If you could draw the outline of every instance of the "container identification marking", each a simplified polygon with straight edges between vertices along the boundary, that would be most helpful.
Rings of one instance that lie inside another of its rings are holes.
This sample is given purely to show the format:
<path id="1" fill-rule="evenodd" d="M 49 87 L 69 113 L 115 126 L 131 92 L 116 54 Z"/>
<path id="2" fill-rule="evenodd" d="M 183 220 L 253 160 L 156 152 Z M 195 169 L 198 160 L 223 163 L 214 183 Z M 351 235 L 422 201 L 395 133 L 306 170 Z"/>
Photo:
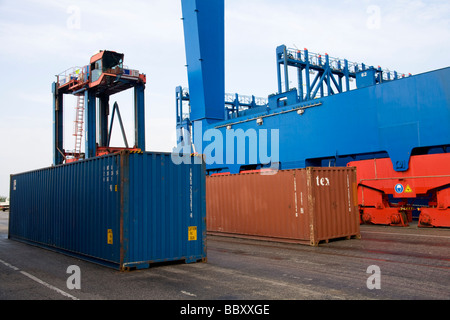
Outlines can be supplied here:
<path id="1" fill-rule="evenodd" d="M 297 192 L 296 177 L 294 173 L 294 192 L 295 208 L 295 216 L 298 217 L 298 209 L 297 196 Z"/>
<path id="2" fill-rule="evenodd" d="M 317 186 L 330 186 L 330 179 L 326 177 L 319 178 L 321 177 L 317 176 L 316 178 Z"/>
<path id="3" fill-rule="evenodd" d="M 188 228 L 188 241 L 196 241 L 197 239 L 197 228 L 196 226 L 192 226 Z"/>
<path id="4" fill-rule="evenodd" d="M 113 234 L 112 229 L 108 229 L 107 232 L 107 244 L 108 244 L 112 245 L 113 243 Z"/>

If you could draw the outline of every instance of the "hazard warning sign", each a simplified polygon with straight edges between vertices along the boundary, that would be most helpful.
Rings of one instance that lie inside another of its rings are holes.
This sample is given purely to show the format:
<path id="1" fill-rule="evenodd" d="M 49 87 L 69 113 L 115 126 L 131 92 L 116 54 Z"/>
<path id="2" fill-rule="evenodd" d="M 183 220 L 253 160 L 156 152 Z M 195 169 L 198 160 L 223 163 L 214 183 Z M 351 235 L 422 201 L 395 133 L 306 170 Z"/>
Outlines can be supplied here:
<path id="1" fill-rule="evenodd" d="M 407 193 L 413 193 L 413 191 L 409 185 L 407 185 L 404 192 Z"/>

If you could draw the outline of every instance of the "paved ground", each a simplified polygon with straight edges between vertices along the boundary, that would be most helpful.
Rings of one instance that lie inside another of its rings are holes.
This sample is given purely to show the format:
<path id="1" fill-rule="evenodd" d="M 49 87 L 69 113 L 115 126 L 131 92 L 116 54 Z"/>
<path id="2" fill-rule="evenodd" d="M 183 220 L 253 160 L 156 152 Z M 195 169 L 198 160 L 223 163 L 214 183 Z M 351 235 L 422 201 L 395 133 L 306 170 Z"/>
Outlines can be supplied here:
<path id="1" fill-rule="evenodd" d="M 160 265 L 146 270 L 140 270 L 123 273 L 57 253 L 7 239 L 8 213 L 0 213 L 0 300 L 64 300 L 68 299 L 93 300 L 306 300 L 416 300 L 450 300 L 450 229 L 423 229 L 413 225 L 407 228 L 361 225 L 362 239 L 333 241 L 316 247 L 212 236 L 208 237 L 208 263 Z M 80 289 L 68 289 L 67 281 L 71 274 L 67 273 L 67 268 L 73 264 L 80 268 Z M 374 266 L 376 273 L 367 273 L 369 266 Z M 368 289 L 368 285 L 379 285 L 379 289 Z"/>

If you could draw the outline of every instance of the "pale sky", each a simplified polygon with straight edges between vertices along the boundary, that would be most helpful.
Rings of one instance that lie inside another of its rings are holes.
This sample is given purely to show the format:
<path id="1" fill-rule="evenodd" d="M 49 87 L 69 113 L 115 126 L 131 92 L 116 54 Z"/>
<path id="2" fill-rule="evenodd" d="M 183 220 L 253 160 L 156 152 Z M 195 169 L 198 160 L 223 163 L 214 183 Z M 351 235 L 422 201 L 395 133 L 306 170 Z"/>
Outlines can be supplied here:
<path id="1" fill-rule="evenodd" d="M 52 162 L 52 106 L 51 85 L 56 75 L 71 67 L 87 65 L 91 56 L 97 51 L 105 49 L 125 53 L 125 65 L 147 75 L 146 98 L 146 127 L 147 151 L 171 151 L 175 143 L 175 86 L 188 87 L 180 0 L 117 1 L 57 0 L 0 0 L 0 33 L 2 72 L 0 91 L 0 195 L 9 195 L 9 175 L 50 166 Z M 344 1 L 258 0 L 226 0 L 226 92 L 265 97 L 277 91 L 275 48 L 281 44 L 300 49 L 307 48 L 311 51 L 401 72 L 416 74 L 450 66 L 450 2 L 446 0 L 415 1 L 401 0 L 348 0 Z M 132 91 L 111 97 L 111 102 L 118 101 L 127 132 L 129 142 L 133 145 L 133 130 Z M 72 136 L 75 99 L 65 99 L 65 149 L 74 149 Z M 111 145 L 122 146 L 120 132 L 116 131 Z"/>

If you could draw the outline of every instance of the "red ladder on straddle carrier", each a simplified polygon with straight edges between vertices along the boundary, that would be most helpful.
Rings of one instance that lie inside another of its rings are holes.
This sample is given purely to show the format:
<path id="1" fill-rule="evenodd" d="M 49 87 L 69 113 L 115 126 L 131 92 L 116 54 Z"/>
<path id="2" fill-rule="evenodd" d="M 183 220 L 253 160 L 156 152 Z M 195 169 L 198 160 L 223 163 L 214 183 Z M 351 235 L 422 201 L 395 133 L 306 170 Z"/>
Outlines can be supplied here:
<path id="1" fill-rule="evenodd" d="M 74 131 L 73 136 L 75 136 L 75 146 L 74 153 L 73 155 L 76 160 L 80 159 L 81 155 L 81 150 L 83 133 L 84 119 L 84 112 L 85 108 L 84 101 L 84 95 L 79 95 L 77 98 L 76 113 L 74 123 Z"/>

